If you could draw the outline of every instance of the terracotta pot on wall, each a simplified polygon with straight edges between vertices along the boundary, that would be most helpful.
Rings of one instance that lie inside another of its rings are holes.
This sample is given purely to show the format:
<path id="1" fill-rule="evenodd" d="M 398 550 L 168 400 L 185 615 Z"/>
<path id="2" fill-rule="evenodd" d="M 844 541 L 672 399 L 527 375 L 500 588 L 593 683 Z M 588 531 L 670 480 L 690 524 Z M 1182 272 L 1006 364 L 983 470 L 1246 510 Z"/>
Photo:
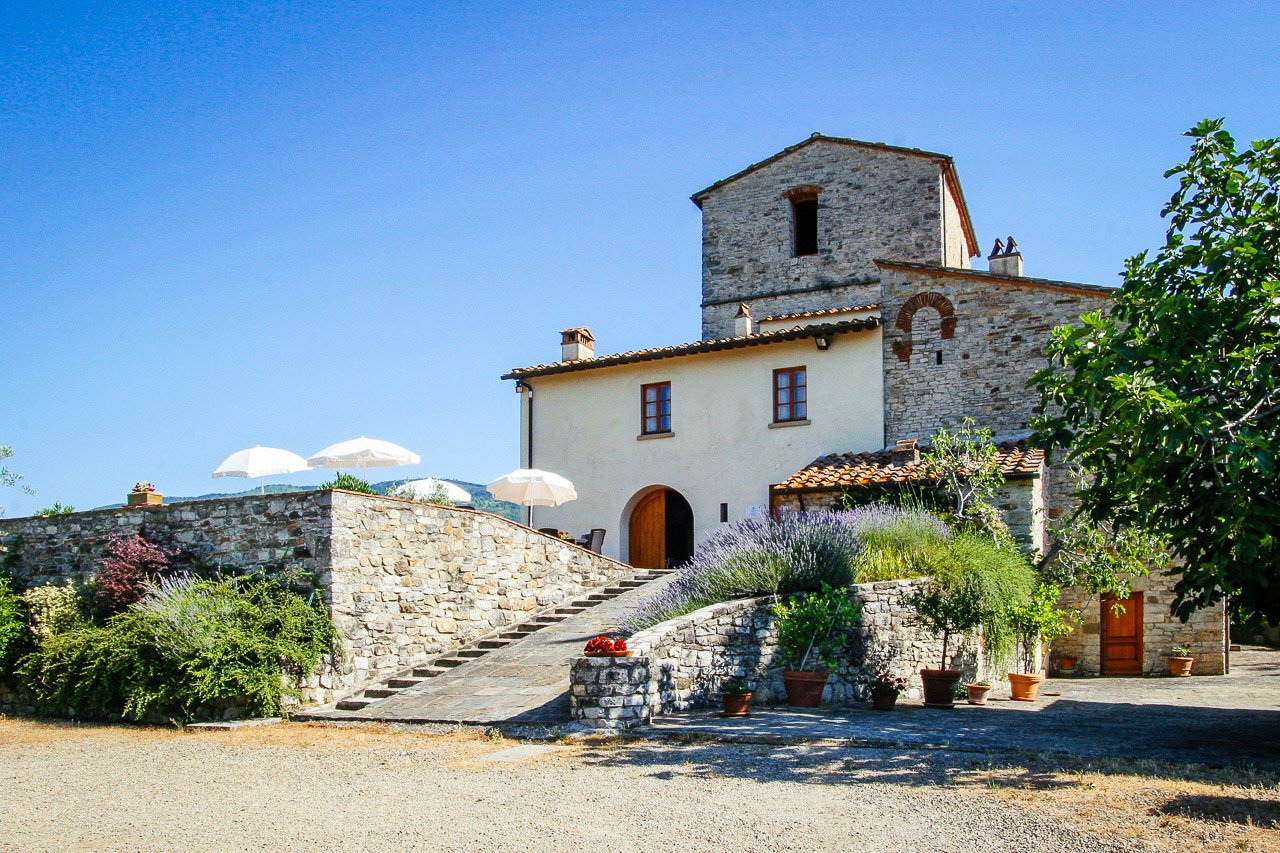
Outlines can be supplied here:
<path id="1" fill-rule="evenodd" d="M 828 678 L 828 673 L 824 672 L 792 671 L 784 670 L 782 674 L 787 696 L 787 704 L 794 707 L 817 707 L 821 704 L 823 691 Z"/>
<path id="2" fill-rule="evenodd" d="M 1009 673 L 1008 677 L 1010 682 L 1011 698 L 1020 701 L 1033 701 L 1037 699 L 1039 687 L 1044 678 L 1042 674 L 1033 675 L 1014 673 Z"/>
<path id="3" fill-rule="evenodd" d="M 920 672 L 924 690 L 924 707 L 949 709 L 954 707 L 955 690 L 963 675 L 960 670 L 945 670 L 923 669 Z"/>
<path id="4" fill-rule="evenodd" d="M 1171 676 L 1180 677 L 1190 676 L 1194 662 L 1194 658 L 1190 657 L 1178 657 L 1171 656 L 1167 659 Z"/>

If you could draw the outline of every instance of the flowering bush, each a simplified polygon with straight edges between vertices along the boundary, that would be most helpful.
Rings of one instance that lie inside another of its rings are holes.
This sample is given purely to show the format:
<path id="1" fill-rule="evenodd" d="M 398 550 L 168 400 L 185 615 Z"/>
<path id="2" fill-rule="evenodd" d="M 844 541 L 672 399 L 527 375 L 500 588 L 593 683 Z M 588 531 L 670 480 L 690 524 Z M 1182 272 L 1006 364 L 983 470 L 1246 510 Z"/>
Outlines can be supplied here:
<path id="1" fill-rule="evenodd" d="M 886 670 L 871 678 L 862 677 L 861 682 L 867 685 L 872 693 L 887 695 L 897 695 L 906 689 L 907 683 L 906 678 L 894 676 Z"/>
<path id="2" fill-rule="evenodd" d="M 604 654 L 624 652 L 628 651 L 625 639 L 621 637 L 614 638 L 604 635 L 600 635 L 590 640 L 586 645 L 584 651 L 589 654 Z"/>
<path id="3" fill-rule="evenodd" d="M 135 493 L 153 493 L 157 490 L 151 482 L 144 481 L 135 483 L 132 491 Z"/>
<path id="4" fill-rule="evenodd" d="M 36 639 L 43 640 L 55 634 L 71 630 L 84 621 L 80 594 L 69 579 L 62 585 L 47 584 L 29 589 L 22 594 L 27 613 L 27 625 Z"/>
<path id="5" fill-rule="evenodd" d="M 142 599 L 153 582 L 169 569 L 172 552 L 153 544 L 142 536 L 136 535 L 111 538 L 106 547 L 109 556 L 101 561 L 101 568 L 94 578 L 91 585 L 94 602 L 106 614 L 117 613 Z"/>

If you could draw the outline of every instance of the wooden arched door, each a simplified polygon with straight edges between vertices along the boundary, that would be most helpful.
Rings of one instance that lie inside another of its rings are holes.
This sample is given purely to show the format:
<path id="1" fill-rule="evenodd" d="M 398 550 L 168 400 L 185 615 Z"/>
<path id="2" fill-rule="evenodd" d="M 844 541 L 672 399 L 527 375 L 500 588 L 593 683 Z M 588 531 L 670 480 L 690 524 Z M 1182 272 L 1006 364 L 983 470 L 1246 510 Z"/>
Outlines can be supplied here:
<path id="1" fill-rule="evenodd" d="M 666 490 L 659 489 L 643 497 L 632 511 L 629 523 L 629 563 L 636 568 L 666 568 Z"/>

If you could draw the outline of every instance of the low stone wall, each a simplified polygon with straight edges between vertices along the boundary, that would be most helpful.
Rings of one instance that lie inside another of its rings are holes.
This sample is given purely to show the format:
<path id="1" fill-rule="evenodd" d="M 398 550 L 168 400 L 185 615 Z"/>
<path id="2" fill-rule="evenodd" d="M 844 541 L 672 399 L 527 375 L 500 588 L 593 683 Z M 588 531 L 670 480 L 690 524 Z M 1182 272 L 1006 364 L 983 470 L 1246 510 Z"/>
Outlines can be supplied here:
<path id="1" fill-rule="evenodd" d="M 771 613 L 771 598 L 755 598 L 713 605 L 634 634 L 627 643 L 637 654 L 632 658 L 578 657 L 571 665 L 571 710 L 574 721 L 592 728 L 624 729 L 647 723 L 654 715 L 711 706 L 720 702 L 723 681 L 742 676 L 753 689 L 753 703 L 767 704 L 785 701 L 777 644 L 777 626 Z M 843 702 L 866 697 L 861 678 L 885 671 L 908 679 L 907 698 L 920 697 L 919 669 L 937 667 L 942 656 L 941 641 L 913 624 L 914 611 L 904 602 L 907 595 L 924 581 L 908 580 L 853 585 L 849 597 L 863 608 L 847 665 L 830 675 L 822 701 Z M 979 644 L 973 635 L 950 638 L 948 666 L 963 670 L 969 679 L 985 676 Z"/>
<path id="2" fill-rule="evenodd" d="M 339 491 L 312 491 L 83 512 L 45 518 L 0 519 L 0 539 L 7 567 L 21 583 L 30 586 L 72 578 L 83 580 L 95 572 L 110 538 L 143 532 L 156 543 L 184 551 L 183 559 L 241 571 L 264 566 L 293 565 L 316 575 L 344 644 L 343 659 L 326 663 L 308 682 L 304 700 L 321 705 L 433 656 L 531 617 L 536 611 L 633 573 L 630 567 L 498 516 L 470 510 Z"/>
<path id="3" fill-rule="evenodd" d="M 1174 598 L 1173 587 L 1178 578 L 1160 574 L 1134 577 L 1132 584 L 1134 591 L 1142 596 L 1143 616 L 1142 623 L 1143 675 L 1168 674 L 1167 658 L 1175 644 L 1189 647 L 1195 660 L 1193 675 L 1222 675 L 1226 667 L 1226 628 L 1222 604 L 1194 612 L 1186 624 L 1170 612 Z M 1077 658 L 1076 673 L 1084 675 L 1101 675 L 1101 651 L 1103 607 L 1099 597 L 1076 590 L 1067 590 L 1060 599 L 1060 606 L 1081 612 L 1082 621 L 1071 633 L 1056 639 L 1052 645 L 1053 656 L 1068 655 Z"/>

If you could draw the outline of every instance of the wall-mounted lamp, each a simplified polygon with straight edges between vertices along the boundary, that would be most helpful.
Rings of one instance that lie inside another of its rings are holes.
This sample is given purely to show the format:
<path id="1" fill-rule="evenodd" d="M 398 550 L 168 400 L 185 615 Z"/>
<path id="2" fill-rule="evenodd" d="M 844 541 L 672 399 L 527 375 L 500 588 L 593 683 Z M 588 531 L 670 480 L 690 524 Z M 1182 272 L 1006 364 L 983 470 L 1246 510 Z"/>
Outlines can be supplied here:
<path id="1" fill-rule="evenodd" d="M 828 349 L 830 345 L 830 339 L 825 336 L 816 336 L 815 341 L 818 350 L 824 351 Z"/>

